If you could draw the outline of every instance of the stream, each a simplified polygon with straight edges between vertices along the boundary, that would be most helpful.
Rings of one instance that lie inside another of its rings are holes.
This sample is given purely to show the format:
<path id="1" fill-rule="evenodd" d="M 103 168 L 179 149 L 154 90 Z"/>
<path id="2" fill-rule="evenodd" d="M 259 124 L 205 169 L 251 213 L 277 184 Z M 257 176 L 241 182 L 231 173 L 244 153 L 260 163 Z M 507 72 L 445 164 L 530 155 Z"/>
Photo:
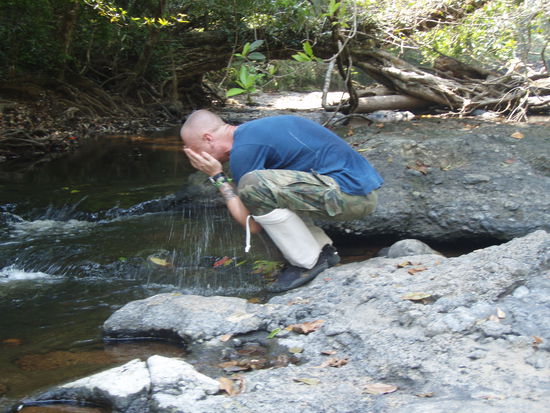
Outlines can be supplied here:
<path id="1" fill-rule="evenodd" d="M 137 358 L 153 354 L 184 356 L 182 346 L 155 341 L 116 343 L 104 343 L 101 334 L 102 323 L 118 308 L 130 301 L 169 291 L 207 295 L 221 294 L 252 298 L 264 295 L 262 277 L 251 273 L 250 266 L 240 264 L 247 261 L 273 258 L 273 249 L 266 243 L 255 241 L 253 255 L 244 257 L 244 231 L 230 219 L 225 209 L 202 207 L 146 214 L 138 205 L 176 193 L 193 170 L 182 153 L 177 130 L 145 136 L 103 136 L 88 140 L 73 154 L 28 170 L 16 165 L 2 164 L 0 178 L 0 410 L 4 410 L 18 399 L 38 391 Z M 233 265 L 215 265 L 222 257 L 231 257 Z"/>

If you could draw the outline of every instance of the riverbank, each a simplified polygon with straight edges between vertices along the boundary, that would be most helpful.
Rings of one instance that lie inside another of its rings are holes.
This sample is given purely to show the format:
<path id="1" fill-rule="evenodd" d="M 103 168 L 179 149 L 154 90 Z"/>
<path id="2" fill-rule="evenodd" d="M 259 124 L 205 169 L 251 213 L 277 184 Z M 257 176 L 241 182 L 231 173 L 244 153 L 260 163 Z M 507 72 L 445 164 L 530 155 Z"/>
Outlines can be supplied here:
<path id="1" fill-rule="evenodd" d="M 446 258 L 439 255 L 410 255 L 391 258 L 381 257 L 328 269 L 308 285 L 273 298 L 266 304 L 254 304 L 238 298 L 164 294 L 129 303 L 115 313 L 103 324 L 106 338 L 145 336 L 161 331 L 186 343 L 229 355 L 246 347 L 251 342 L 276 341 L 287 349 L 286 362 L 267 369 L 259 361 L 239 364 L 235 358 L 219 365 L 226 371 L 215 377 L 200 366 L 195 367 L 179 359 L 153 356 L 145 360 L 134 360 L 122 366 L 54 388 L 27 401 L 76 400 L 122 412 L 279 412 L 282 405 L 287 412 L 437 412 L 441 411 L 507 413 L 544 409 L 550 401 L 547 390 L 550 376 L 550 322 L 546 298 L 550 291 L 550 235 L 542 230 L 502 245 L 479 250 L 457 258 Z M 258 333 L 251 339 L 247 334 Z"/>

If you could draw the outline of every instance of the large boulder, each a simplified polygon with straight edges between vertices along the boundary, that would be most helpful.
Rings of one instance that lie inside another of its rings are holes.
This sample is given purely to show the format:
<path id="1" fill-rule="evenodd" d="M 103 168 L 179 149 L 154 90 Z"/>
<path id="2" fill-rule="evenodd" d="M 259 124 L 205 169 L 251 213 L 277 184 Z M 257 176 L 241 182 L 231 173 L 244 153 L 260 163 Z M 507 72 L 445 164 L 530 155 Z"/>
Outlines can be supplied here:
<path id="1" fill-rule="evenodd" d="M 478 120 L 426 120 L 388 124 L 377 131 L 375 126 L 359 129 L 348 139 L 377 169 L 386 180 L 379 192 L 379 204 L 376 212 L 363 220 L 326 226 L 336 233 L 375 236 L 386 235 L 396 238 L 414 238 L 443 241 L 482 239 L 510 240 L 538 229 L 550 230 L 550 136 L 548 132 L 548 123 L 512 125 L 501 123 L 482 122 Z"/>

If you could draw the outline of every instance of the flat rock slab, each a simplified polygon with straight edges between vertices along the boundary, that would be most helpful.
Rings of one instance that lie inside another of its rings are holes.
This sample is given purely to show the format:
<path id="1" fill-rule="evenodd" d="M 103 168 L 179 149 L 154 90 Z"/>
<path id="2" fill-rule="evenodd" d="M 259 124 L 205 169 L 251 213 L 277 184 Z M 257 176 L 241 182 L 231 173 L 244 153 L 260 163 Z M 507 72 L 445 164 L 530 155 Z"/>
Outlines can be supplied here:
<path id="1" fill-rule="evenodd" d="M 185 342 L 189 342 L 208 339 L 225 334 L 236 334 L 260 330 L 266 326 L 266 320 L 273 309 L 268 305 L 254 305 L 241 298 L 216 296 L 208 297 L 189 295 L 183 295 L 179 293 L 165 293 L 142 300 L 130 302 L 111 316 L 104 324 L 104 332 L 106 337 L 116 338 L 121 337 L 167 336 L 172 338 L 176 335 Z"/>
<path id="2" fill-rule="evenodd" d="M 347 140 L 371 162 L 385 179 L 385 183 L 379 191 L 379 206 L 375 213 L 363 220 L 342 224 L 328 225 L 334 232 L 361 236 L 386 235 L 398 238 L 416 238 L 445 241 L 481 238 L 506 240 L 525 235 L 539 229 L 550 230 L 549 208 L 550 202 L 550 145 L 549 122 L 538 124 L 513 124 L 483 122 L 474 119 L 452 120 L 421 119 L 417 121 L 386 124 L 382 127 L 358 128 Z"/>
<path id="3" fill-rule="evenodd" d="M 328 269 L 306 286 L 272 298 L 266 306 L 216 297 L 201 297 L 164 294 L 132 303 L 115 313 L 106 324 L 106 330 L 120 332 L 124 323 L 139 325 L 144 334 L 150 329 L 171 328 L 190 339 L 205 340 L 202 345 L 213 346 L 220 341 L 218 334 L 235 334 L 255 327 L 266 335 L 278 327 L 281 331 L 274 340 L 298 353 L 300 364 L 279 368 L 241 372 L 242 392 L 232 397 L 216 390 L 214 379 L 203 376 L 182 360 L 153 357 L 146 362 L 133 361 L 127 365 L 53 390 L 47 397 L 71 395 L 89 400 L 98 394 L 122 412 L 133 412 L 147 404 L 149 412 L 281 412 L 301 413 L 336 412 L 491 412 L 545 411 L 550 403 L 550 311 L 550 233 L 538 231 L 504 244 L 476 251 L 458 258 L 446 258 L 436 254 L 391 258 L 377 258 Z M 316 321 L 316 328 L 300 333 L 285 327 Z M 119 383 L 125 377 L 136 377 L 135 383 L 122 392 Z M 185 313 L 185 327 L 181 327 L 180 312 Z M 152 375 L 148 382 L 144 369 Z M 162 315 L 164 324 L 157 321 Z"/>

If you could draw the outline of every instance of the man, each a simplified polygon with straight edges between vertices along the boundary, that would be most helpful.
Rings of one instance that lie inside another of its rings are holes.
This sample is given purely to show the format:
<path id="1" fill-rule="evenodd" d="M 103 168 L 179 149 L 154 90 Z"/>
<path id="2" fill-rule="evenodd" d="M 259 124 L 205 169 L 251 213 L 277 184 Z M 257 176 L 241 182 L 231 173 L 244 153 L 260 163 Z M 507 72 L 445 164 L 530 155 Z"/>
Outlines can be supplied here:
<path id="1" fill-rule="evenodd" d="M 314 278 L 325 269 L 338 263 L 340 259 L 330 239 L 322 229 L 313 224 L 313 218 L 328 220 L 350 220 L 359 219 L 375 210 L 377 199 L 376 191 L 384 181 L 366 159 L 352 149 L 345 141 L 329 130 L 310 120 L 295 116 L 277 116 L 258 119 L 236 126 L 229 125 L 216 115 L 206 110 L 199 110 L 191 114 L 182 127 L 181 132 L 185 152 L 193 167 L 207 174 L 211 182 L 218 188 L 232 217 L 247 229 L 247 250 L 249 246 L 249 234 L 265 230 L 289 263 L 277 276 L 276 280 L 268 289 L 273 292 L 285 291 L 302 285 Z M 228 161 L 238 193 L 224 174 L 221 164 Z"/>

